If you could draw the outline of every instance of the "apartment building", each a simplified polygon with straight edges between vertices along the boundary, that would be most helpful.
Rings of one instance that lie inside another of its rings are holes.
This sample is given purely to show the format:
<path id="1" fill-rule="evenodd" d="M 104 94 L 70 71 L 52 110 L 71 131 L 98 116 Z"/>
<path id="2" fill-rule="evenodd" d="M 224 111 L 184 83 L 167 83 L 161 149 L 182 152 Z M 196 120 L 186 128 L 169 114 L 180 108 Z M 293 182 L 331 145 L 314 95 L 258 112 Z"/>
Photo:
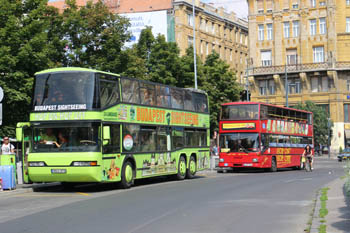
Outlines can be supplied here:
<path id="1" fill-rule="evenodd" d="M 193 9 L 192 0 L 105 0 L 104 3 L 110 8 L 112 12 L 120 14 L 129 18 L 131 23 L 132 41 L 126 45 L 130 46 L 138 40 L 141 30 L 146 26 L 152 26 L 152 30 L 154 34 L 162 34 L 166 37 L 167 41 L 177 42 L 181 55 L 185 54 L 186 50 L 189 46 L 194 44 L 193 29 L 193 24 L 195 24 L 196 32 L 196 51 L 203 61 L 210 54 L 215 51 L 219 54 L 221 59 L 225 60 L 236 73 L 238 81 L 243 82 L 248 54 L 248 21 L 239 18 L 233 13 L 228 13 L 222 8 L 216 8 L 211 5 L 195 0 L 195 17 L 193 17 Z M 58 0 L 48 3 L 62 10 L 66 7 L 64 0 Z M 87 0 L 77 0 L 77 5 L 82 6 L 86 4 Z M 97 2 L 97 0 L 92 1 Z"/>
<path id="2" fill-rule="evenodd" d="M 249 12 L 249 49 L 249 70 L 248 81 L 253 101 L 266 102 L 279 105 L 287 105 L 286 99 L 288 99 L 288 105 L 291 106 L 310 100 L 324 108 L 329 114 L 334 123 L 331 150 L 337 152 L 340 147 L 350 146 L 350 0 L 248 0 Z"/>

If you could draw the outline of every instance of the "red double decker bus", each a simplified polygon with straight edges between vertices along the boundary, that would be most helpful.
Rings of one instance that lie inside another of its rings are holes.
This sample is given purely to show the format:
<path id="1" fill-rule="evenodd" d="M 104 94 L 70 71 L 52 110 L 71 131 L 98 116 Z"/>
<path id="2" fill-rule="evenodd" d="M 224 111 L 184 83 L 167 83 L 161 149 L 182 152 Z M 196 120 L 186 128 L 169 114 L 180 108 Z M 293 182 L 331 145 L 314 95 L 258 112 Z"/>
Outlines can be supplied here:
<path id="1" fill-rule="evenodd" d="M 313 149 L 313 116 L 311 112 L 262 103 L 252 102 L 235 102 L 222 104 L 221 118 L 219 125 L 219 168 L 218 172 L 222 172 L 224 169 L 255 168 L 261 168 L 275 172 L 279 168 L 285 168 L 290 167 L 297 168 L 301 168 L 301 156 L 306 145 L 310 145 Z"/>

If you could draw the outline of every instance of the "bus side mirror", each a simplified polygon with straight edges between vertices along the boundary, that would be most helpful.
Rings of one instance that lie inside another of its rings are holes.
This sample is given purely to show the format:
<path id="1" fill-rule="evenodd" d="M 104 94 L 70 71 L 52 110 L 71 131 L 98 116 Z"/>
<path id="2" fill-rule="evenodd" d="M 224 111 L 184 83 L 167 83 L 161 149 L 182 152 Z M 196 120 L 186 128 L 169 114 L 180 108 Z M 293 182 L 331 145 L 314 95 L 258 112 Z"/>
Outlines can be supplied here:
<path id="1" fill-rule="evenodd" d="M 16 140 L 21 142 L 23 139 L 22 137 L 23 133 L 23 128 L 16 128 Z"/>
<path id="2" fill-rule="evenodd" d="M 110 126 L 103 126 L 103 145 L 107 145 L 110 139 Z"/>

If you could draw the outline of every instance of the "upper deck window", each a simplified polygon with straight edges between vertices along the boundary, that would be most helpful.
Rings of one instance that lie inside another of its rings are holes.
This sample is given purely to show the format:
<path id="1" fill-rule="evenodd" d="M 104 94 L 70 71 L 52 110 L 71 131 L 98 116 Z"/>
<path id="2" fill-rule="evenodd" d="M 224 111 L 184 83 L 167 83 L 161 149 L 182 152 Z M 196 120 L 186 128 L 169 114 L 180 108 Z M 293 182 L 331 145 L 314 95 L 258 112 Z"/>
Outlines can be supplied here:
<path id="1" fill-rule="evenodd" d="M 51 73 L 41 74 L 37 75 L 35 81 L 33 105 L 34 111 L 54 111 L 77 110 L 83 110 L 97 108 L 99 107 L 96 95 L 95 74 L 90 72 L 80 72 L 68 71 L 70 72 Z"/>
<path id="2" fill-rule="evenodd" d="M 252 104 L 246 105 L 248 104 L 243 104 L 241 105 L 226 105 L 222 106 L 222 115 L 221 120 L 258 120 L 259 118 L 258 104 Z"/>

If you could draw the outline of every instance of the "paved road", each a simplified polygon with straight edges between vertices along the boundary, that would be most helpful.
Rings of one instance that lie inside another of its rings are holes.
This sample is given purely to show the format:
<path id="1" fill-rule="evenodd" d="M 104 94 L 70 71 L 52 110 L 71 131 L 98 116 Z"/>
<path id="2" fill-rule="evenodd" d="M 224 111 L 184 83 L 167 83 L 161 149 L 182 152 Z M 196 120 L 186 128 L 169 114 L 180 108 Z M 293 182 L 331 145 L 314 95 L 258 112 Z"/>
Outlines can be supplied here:
<path id="1" fill-rule="evenodd" d="M 310 173 L 288 169 L 274 173 L 248 172 L 219 174 L 212 172 L 201 173 L 196 179 L 181 181 L 167 181 L 161 179 L 138 182 L 137 186 L 129 190 L 116 189 L 108 185 L 80 187 L 70 190 L 62 190 L 62 186 L 45 186 L 34 191 L 26 190 L 10 193 L 0 194 L 0 233 L 7 233 L 80 233 L 101 232 L 164 233 L 221 232 L 275 233 L 292 233 L 303 232 L 310 217 L 312 202 L 318 189 L 344 174 L 342 165 L 335 160 L 319 159 L 315 171 Z"/>

